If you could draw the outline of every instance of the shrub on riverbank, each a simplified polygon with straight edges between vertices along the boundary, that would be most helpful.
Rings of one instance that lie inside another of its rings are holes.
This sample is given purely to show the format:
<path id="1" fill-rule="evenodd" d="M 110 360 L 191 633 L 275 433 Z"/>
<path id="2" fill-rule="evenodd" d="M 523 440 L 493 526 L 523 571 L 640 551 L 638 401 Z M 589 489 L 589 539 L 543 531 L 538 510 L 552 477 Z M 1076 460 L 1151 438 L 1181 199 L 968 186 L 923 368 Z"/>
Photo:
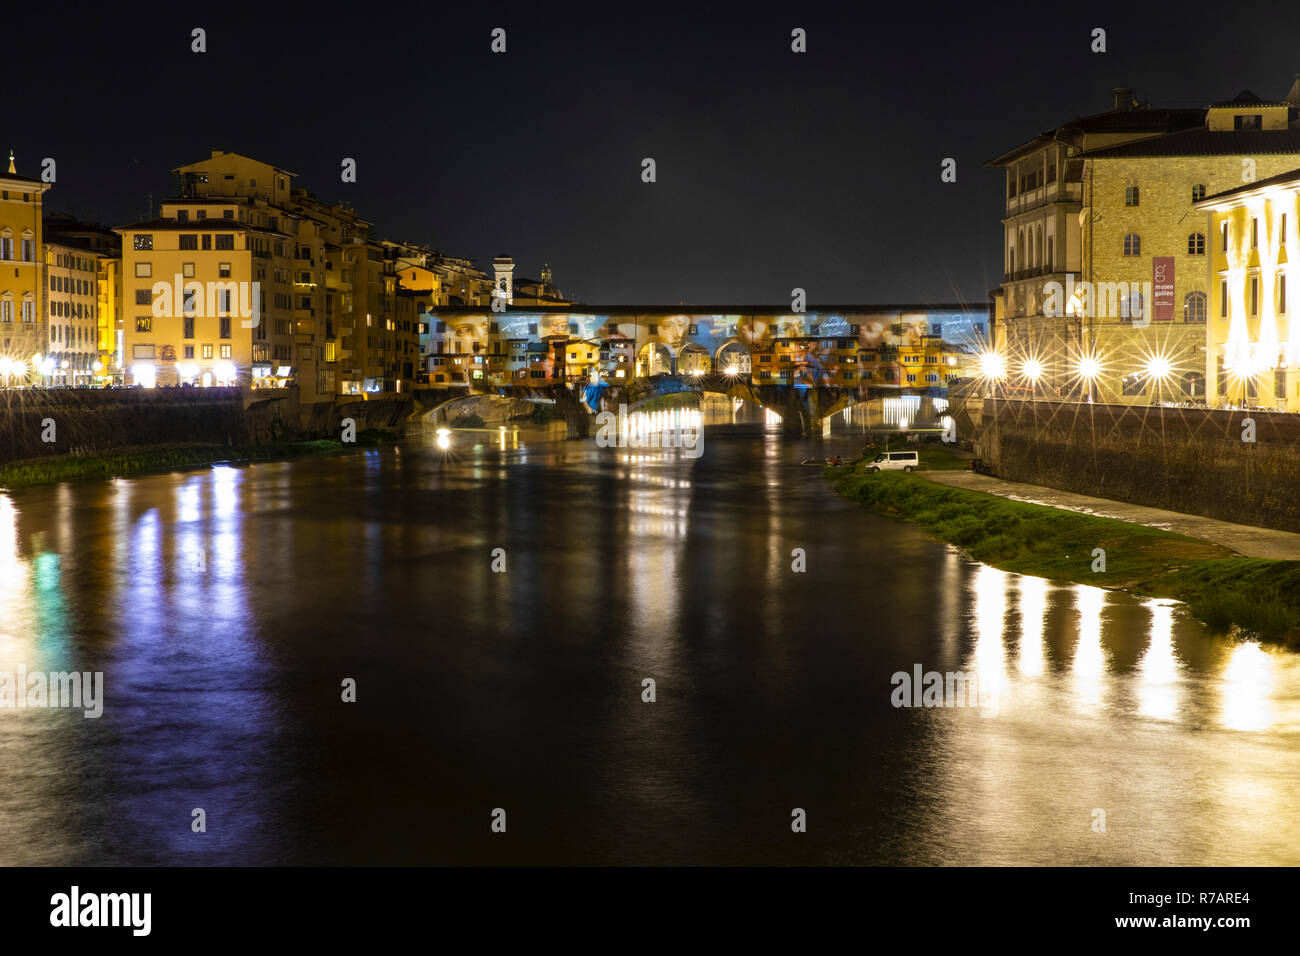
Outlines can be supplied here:
<path id="1" fill-rule="evenodd" d="M 1226 631 L 1232 625 L 1269 640 L 1283 640 L 1290 628 L 1300 626 L 1300 562 L 1235 557 L 1226 547 L 1141 525 L 1006 499 L 994 495 L 936 484 L 917 476 L 897 473 L 868 474 L 859 467 L 847 472 L 827 471 L 840 493 L 878 511 L 918 523 L 939 538 L 962 547 L 973 559 L 1011 572 L 1132 591 L 1140 594 L 1186 601 L 1190 612 L 1213 628 Z M 1094 572 L 1095 550 L 1104 548 L 1106 570 Z"/>

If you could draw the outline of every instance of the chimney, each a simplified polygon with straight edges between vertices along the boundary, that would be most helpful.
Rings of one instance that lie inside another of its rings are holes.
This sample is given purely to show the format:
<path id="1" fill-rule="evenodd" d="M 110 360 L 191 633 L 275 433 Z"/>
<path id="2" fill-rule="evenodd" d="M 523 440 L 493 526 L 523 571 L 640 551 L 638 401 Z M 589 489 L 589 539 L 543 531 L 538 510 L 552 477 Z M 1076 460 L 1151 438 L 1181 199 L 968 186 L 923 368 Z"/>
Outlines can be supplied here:
<path id="1" fill-rule="evenodd" d="M 1118 111 L 1128 111 L 1132 108 L 1134 101 L 1132 88 L 1121 88 L 1112 88 L 1113 102 L 1113 110 Z"/>

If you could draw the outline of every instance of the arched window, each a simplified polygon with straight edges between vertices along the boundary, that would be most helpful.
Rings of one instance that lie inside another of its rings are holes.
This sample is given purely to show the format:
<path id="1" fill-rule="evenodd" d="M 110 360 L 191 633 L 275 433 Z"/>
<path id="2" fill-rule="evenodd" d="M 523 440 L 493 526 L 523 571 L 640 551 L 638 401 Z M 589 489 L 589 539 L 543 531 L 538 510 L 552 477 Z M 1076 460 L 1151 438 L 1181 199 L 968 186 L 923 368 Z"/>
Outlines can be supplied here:
<path id="1" fill-rule="evenodd" d="M 1193 371 L 1188 373 L 1184 376 L 1183 383 L 1183 388 L 1184 392 L 1189 398 L 1200 399 L 1204 399 L 1206 395 L 1205 382 L 1205 377 L 1204 373 Z"/>
<path id="2" fill-rule="evenodd" d="M 1206 186 L 1203 184 L 1195 184 L 1192 188 L 1192 202 L 1198 202 L 1206 198 Z"/>
<path id="3" fill-rule="evenodd" d="M 1202 324 L 1206 322 L 1207 308 L 1207 297 L 1205 293 L 1200 291 L 1194 291 L 1187 294 L 1184 299 L 1184 322 Z"/>
<path id="4" fill-rule="evenodd" d="M 1139 187 L 1137 185 L 1127 186 L 1125 192 L 1125 206 L 1138 206 L 1140 197 Z"/>
<path id="5" fill-rule="evenodd" d="M 1205 235 L 1198 232 L 1189 235 L 1187 251 L 1189 255 L 1205 255 Z"/>
<path id="6" fill-rule="evenodd" d="M 1130 293 L 1121 296 L 1120 303 L 1121 320 L 1125 322 L 1131 322 L 1135 320 L 1141 320 L 1144 316 L 1144 300 L 1140 294 Z"/>
<path id="7" fill-rule="evenodd" d="M 1139 256 L 1141 253 L 1141 244 L 1140 235 L 1133 233 L 1125 235 L 1123 242 L 1123 254 L 1126 256 Z"/>

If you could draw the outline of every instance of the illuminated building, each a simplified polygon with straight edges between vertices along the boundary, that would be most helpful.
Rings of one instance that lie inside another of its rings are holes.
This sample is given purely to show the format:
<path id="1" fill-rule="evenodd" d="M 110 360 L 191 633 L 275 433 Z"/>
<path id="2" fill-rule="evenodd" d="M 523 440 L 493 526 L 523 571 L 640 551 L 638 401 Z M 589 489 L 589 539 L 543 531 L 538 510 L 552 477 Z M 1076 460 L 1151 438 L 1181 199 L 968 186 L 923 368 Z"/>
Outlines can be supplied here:
<path id="1" fill-rule="evenodd" d="M 27 381 L 39 357 L 46 351 L 48 324 L 41 308 L 44 290 L 42 200 L 48 184 L 19 175 L 11 151 L 7 171 L 0 175 L 0 357 L 6 361 L 6 381 L 12 385 Z"/>
<path id="2" fill-rule="evenodd" d="M 1208 259 L 1209 320 L 1204 370 L 1212 405 L 1248 405 L 1274 408 L 1281 411 L 1300 412 L 1300 319 L 1296 318 L 1295 278 L 1288 257 L 1300 247 L 1300 168 L 1220 192 L 1196 204 L 1208 214 L 1207 233 L 1211 241 Z"/>
<path id="3" fill-rule="evenodd" d="M 44 356 L 50 360 L 44 379 L 46 384 L 61 386 L 83 386 L 91 384 L 99 357 L 99 300 L 97 255 L 89 250 L 69 243 L 48 241 L 49 231 L 44 249 L 46 268 L 45 310 L 48 334 Z"/>
<path id="4" fill-rule="evenodd" d="M 120 373 L 115 376 L 120 326 L 120 237 L 106 226 L 84 223 L 65 213 L 48 214 L 43 222 L 46 247 L 45 313 L 50 325 L 47 357 L 51 384 L 102 385 L 120 381 Z M 62 367 L 65 360 L 70 364 L 68 370 Z M 64 336 L 72 341 L 65 347 Z M 84 274 L 93 269 L 93 277 Z"/>
<path id="5" fill-rule="evenodd" d="M 1231 100 L 1210 106 L 1198 126 L 1130 143 L 1083 152 L 1086 163 L 1083 242 L 1085 280 L 1093 301 L 1083 316 L 1085 350 L 1099 357 L 1103 368 L 1097 384 L 1098 401 L 1127 404 L 1207 401 L 1207 321 L 1214 292 L 1209 259 L 1215 253 L 1214 238 L 1196 204 L 1203 198 L 1300 167 L 1300 84 L 1298 80 L 1287 101 L 1266 102 L 1247 90 Z"/>
<path id="6" fill-rule="evenodd" d="M 437 308 L 431 315 L 438 351 L 428 359 L 431 386 L 547 384 L 601 379 L 612 384 L 667 374 L 696 377 L 718 373 L 753 384 L 925 390 L 943 388 L 966 373 L 975 349 L 990 336 L 988 309 L 954 306 L 857 306 L 792 314 L 760 308 L 739 311 L 709 308 L 686 312 L 670 307 L 606 307 L 598 309 L 504 310 Z M 914 379 L 904 379 L 905 363 Z"/>
<path id="7" fill-rule="evenodd" d="M 1029 358 L 1043 365 L 1036 392 L 1082 398 L 1086 390 L 1075 369 L 1082 357 L 1099 358 L 1101 369 L 1090 386 L 1097 400 L 1129 404 L 1205 400 L 1204 354 L 1207 307 L 1206 252 L 1210 245 L 1192 205 L 1208 195 L 1241 183 L 1243 175 L 1264 177 L 1294 167 L 1300 159 L 1300 127 L 1296 126 L 1300 81 L 1284 101 L 1269 103 L 1248 92 L 1204 109 L 1161 109 L 1138 102 L 1128 89 L 1116 89 L 1113 110 L 1068 122 L 989 162 L 1007 173 L 1004 226 L 1005 278 L 1001 291 L 1003 353 L 1010 363 L 1012 383 L 1019 364 Z M 1164 373 L 1157 381 L 1149 372 L 1153 367 Z"/>

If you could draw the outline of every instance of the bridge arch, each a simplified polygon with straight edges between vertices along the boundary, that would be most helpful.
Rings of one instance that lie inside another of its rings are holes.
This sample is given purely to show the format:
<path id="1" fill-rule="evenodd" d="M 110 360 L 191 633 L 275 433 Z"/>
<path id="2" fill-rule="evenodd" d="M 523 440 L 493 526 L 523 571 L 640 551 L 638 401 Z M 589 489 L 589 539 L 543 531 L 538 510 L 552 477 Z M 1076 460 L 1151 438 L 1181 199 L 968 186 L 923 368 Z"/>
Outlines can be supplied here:
<path id="1" fill-rule="evenodd" d="M 713 371 L 713 364 L 712 357 L 708 349 L 697 343 L 688 342 L 679 349 L 677 356 L 677 373 L 685 375 L 703 375 Z"/>
<path id="2" fill-rule="evenodd" d="M 734 369 L 736 374 L 743 374 L 748 375 L 752 370 L 752 351 L 748 345 L 738 338 L 733 337 L 724 342 L 718 349 L 715 355 L 714 367 L 718 372 L 728 373 L 729 369 Z"/>
<path id="3" fill-rule="evenodd" d="M 671 349 L 665 344 L 661 342 L 649 342 L 637 352 L 637 366 L 636 373 L 638 377 L 646 377 L 663 374 L 676 374 L 675 359 Z"/>

